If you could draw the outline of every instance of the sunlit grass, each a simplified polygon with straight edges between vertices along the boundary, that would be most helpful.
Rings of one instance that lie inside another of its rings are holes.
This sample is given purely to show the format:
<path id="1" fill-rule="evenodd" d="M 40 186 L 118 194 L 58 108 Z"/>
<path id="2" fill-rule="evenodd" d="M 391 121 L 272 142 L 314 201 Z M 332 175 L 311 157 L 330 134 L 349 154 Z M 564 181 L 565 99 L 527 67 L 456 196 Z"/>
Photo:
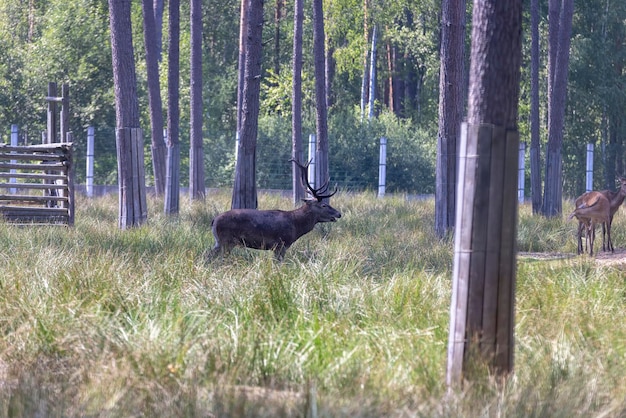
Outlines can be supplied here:
<path id="1" fill-rule="evenodd" d="M 124 232 L 117 228 L 117 198 L 79 199 L 75 228 L 0 225 L 1 259 L 0 283 L 0 416 L 62 415 L 67 416 L 103 415 L 108 416 L 305 416 L 315 410 L 319 416 L 538 416 L 621 416 L 626 410 L 626 331 L 625 284 L 622 265 L 600 267 L 588 256 L 575 257 L 575 222 L 533 216 L 526 204 L 520 209 L 519 251 L 566 254 L 566 258 L 518 258 L 515 373 L 505 384 L 489 380 L 466 385 L 460 393 L 447 392 L 445 376 L 453 250 L 451 237 L 440 239 L 433 233 L 434 201 L 406 201 L 402 195 L 377 199 L 373 193 L 334 196 L 331 203 L 344 214 L 337 223 L 321 225 L 295 243 L 287 252 L 284 263 L 276 263 L 271 252 L 240 249 L 229 256 L 205 265 L 202 254 L 213 245 L 210 220 L 231 205 L 228 193 L 208 195 L 206 202 L 191 204 L 182 199 L 181 214 L 170 218 L 162 214 L 162 202 L 151 197 L 148 223 Z M 290 198 L 261 194 L 260 207 L 291 209 Z M 624 216 L 618 212 L 614 225 L 615 247 L 623 248 Z"/>

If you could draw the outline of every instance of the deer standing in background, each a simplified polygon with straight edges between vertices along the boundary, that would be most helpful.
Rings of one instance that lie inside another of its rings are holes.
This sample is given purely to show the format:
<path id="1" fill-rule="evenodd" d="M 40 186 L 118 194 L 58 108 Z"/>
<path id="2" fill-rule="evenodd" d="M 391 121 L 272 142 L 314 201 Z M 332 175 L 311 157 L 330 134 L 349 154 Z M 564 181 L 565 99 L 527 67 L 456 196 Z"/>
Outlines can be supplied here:
<path id="1" fill-rule="evenodd" d="M 612 226 L 613 217 L 626 198 L 626 178 L 619 175 L 616 175 L 620 183 L 620 187 L 617 191 L 605 190 L 601 192 L 606 196 L 610 203 L 611 207 L 609 224 Z M 611 252 L 615 251 L 611 239 L 607 244 Z M 603 223 L 603 250 L 604 248 L 604 236 L 605 226 Z"/>
<path id="2" fill-rule="evenodd" d="M 320 194 L 328 189 L 328 182 L 316 189 L 310 185 L 307 174 L 308 164 L 304 165 L 292 160 L 301 170 L 301 179 L 314 199 L 305 199 L 303 205 L 292 211 L 274 210 L 240 209 L 233 209 L 218 215 L 212 220 L 212 230 L 215 240 L 215 245 L 205 258 L 209 260 L 220 254 L 229 253 L 234 246 L 242 246 L 248 248 L 273 251 L 276 259 L 280 261 L 284 258 L 286 250 L 299 238 L 312 230 L 317 223 L 326 222 L 334 222 L 341 217 L 341 213 L 322 200 L 335 195 L 337 190 L 329 194 Z"/>
<path id="3" fill-rule="evenodd" d="M 620 188 L 615 191 L 607 190 L 599 191 L 609 200 L 610 206 L 610 214 L 609 225 L 612 225 L 612 221 L 614 216 L 626 197 L 626 178 L 619 175 L 616 175 L 620 183 Z M 583 253 L 582 240 L 582 234 L 585 232 L 586 237 L 585 248 L 590 237 L 590 232 L 595 234 L 595 230 L 591 232 L 590 219 L 578 216 L 575 215 L 579 221 L 577 237 L 578 239 L 578 254 Z M 608 250 L 612 252 L 614 251 L 614 247 L 609 235 L 609 240 L 605 244 L 606 231 L 607 225 L 602 222 L 603 236 L 603 251 Z M 587 192 L 575 200 L 575 207 L 577 208 L 584 204 L 589 199 L 588 194 L 593 192 Z"/>
<path id="4" fill-rule="evenodd" d="M 595 191 L 591 191 L 580 196 L 576 201 L 576 209 L 569 215 L 568 219 L 575 217 L 579 220 L 578 235 L 578 253 L 582 253 L 582 239 L 581 237 L 583 229 L 586 230 L 587 241 L 589 241 L 590 255 L 593 255 L 593 247 L 595 239 L 595 228 L 598 223 L 606 224 L 606 234 L 608 238 L 609 246 L 612 247 L 611 238 L 611 204 L 608 198 L 601 192 Z M 603 246 L 604 244 L 604 236 L 603 238 Z"/>

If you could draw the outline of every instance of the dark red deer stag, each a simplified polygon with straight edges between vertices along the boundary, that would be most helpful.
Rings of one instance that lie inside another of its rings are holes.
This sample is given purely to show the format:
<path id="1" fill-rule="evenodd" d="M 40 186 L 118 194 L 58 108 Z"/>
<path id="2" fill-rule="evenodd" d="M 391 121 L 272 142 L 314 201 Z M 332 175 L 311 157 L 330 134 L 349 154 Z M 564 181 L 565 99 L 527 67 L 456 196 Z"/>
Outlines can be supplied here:
<path id="1" fill-rule="evenodd" d="M 282 260 L 287 249 L 298 239 L 312 230 L 317 223 L 324 222 L 334 222 L 341 217 L 341 213 L 322 200 L 335 195 L 337 190 L 329 194 L 320 194 L 328 189 L 328 182 L 316 189 L 310 185 L 307 174 L 308 164 L 304 165 L 292 160 L 301 170 L 301 179 L 314 199 L 303 200 L 304 204 L 297 209 L 289 211 L 277 210 L 233 209 L 218 215 L 212 220 L 212 230 L 215 240 L 215 245 L 206 257 L 208 261 L 218 255 L 228 253 L 234 246 L 242 246 L 248 248 L 273 251 L 276 259 Z"/>

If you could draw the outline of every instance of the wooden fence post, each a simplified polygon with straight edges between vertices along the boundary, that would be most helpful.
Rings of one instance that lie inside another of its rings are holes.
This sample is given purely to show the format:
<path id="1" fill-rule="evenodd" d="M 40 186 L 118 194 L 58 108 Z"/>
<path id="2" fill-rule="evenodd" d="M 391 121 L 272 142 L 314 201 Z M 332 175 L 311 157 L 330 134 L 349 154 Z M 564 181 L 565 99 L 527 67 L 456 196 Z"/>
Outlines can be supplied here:
<path id="1" fill-rule="evenodd" d="M 60 142 L 69 142 L 68 138 L 69 128 L 69 84 L 65 83 L 62 86 L 61 100 L 60 121 Z"/>
<path id="2" fill-rule="evenodd" d="M 380 141 L 379 169 L 379 178 L 378 193 L 378 197 L 380 198 L 384 197 L 386 189 L 386 154 L 387 138 L 381 136 Z"/>
<path id="3" fill-rule="evenodd" d="M 310 184 L 314 189 L 316 186 L 316 168 L 315 170 L 316 164 L 316 134 L 310 134 L 309 137 L 308 150 L 309 158 L 308 175 L 308 179 Z"/>
<path id="4" fill-rule="evenodd" d="M 492 369 L 498 372 L 512 371 L 513 362 L 514 300 L 516 265 L 516 232 L 517 212 L 516 191 L 519 138 L 517 131 L 511 131 L 489 124 L 468 125 L 464 123 L 461 129 L 461 135 L 454 252 L 454 263 L 447 373 L 448 385 L 460 382 L 467 367 L 479 364 L 473 361 L 481 359 Z"/>
<path id="5" fill-rule="evenodd" d="M 48 82 L 48 97 L 46 98 L 48 103 L 47 116 L 47 130 L 46 143 L 51 144 L 56 142 L 57 114 L 56 110 L 57 94 L 57 86 L 55 82 Z"/>
<path id="6" fill-rule="evenodd" d="M 594 149 L 594 143 L 588 143 L 587 146 L 586 170 L 586 191 L 588 192 L 593 190 L 593 171 Z"/>
<path id="7" fill-rule="evenodd" d="M 93 197 L 93 190 L 94 168 L 94 150 L 95 130 L 93 126 L 88 126 L 87 141 L 86 164 L 86 193 L 88 197 Z"/>

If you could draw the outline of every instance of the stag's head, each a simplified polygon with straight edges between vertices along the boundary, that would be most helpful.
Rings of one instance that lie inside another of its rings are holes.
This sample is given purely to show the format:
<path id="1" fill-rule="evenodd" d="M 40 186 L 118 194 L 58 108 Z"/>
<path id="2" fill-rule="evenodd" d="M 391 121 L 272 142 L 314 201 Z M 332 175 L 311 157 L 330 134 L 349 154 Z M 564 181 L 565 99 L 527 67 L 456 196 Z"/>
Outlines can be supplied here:
<path id="1" fill-rule="evenodd" d="M 293 159 L 291 160 L 301 169 L 301 179 L 302 183 L 307 189 L 307 191 L 313 198 L 303 200 L 309 209 L 315 216 L 318 222 L 334 222 L 341 217 L 341 213 L 323 200 L 332 197 L 337 192 L 337 188 L 331 193 L 327 193 L 328 189 L 328 181 L 324 183 L 321 187 L 317 188 L 312 187 L 308 179 L 308 167 L 310 162 L 304 165 Z"/>

